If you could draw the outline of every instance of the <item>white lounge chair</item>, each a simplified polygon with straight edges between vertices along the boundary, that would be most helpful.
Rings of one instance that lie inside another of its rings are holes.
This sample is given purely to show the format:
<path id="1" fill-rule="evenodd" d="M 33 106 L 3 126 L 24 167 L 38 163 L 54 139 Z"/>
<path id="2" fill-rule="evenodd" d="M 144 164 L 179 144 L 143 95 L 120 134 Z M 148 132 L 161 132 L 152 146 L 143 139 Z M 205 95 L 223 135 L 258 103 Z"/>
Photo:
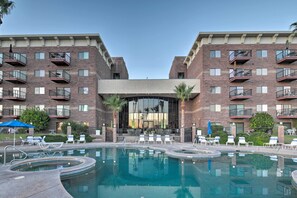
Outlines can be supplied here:
<path id="1" fill-rule="evenodd" d="M 234 136 L 228 136 L 228 138 L 226 144 L 226 145 L 231 144 L 235 145 Z"/>
<path id="2" fill-rule="evenodd" d="M 40 143 L 42 138 L 40 137 L 27 136 L 26 141 L 29 145 L 35 145 L 39 143 Z"/>
<path id="3" fill-rule="evenodd" d="M 67 138 L 66 144 L 70 143 L 71 142 L 74 144 L 75 143 L 74 136 L 72 135 L 68 135 Z"/>
<path id="4" fill-rule="evenodd" d="M 162 135 L 156 135 L 156 143 L 158 143 L 158 142 L 162 144 L 163 142 L 161 136 Z"/>
<path id="5" fill-rule="evenodd" d="M 290 144 L 285 144 L 284 143 L 283 148 L 287 148 L 294 149 L 292 148 L 296 149 L 297 147 L 297 138 L 294 138 L 291 142 Z"/>
<path id="6" fill-rule="evenodd" d="M 278 137 L 274 136 L 270 137 L 270 139 L 268 143 L 264 143 L 263 146 L 277 146 L 278 144 Z"/>
<path id="7" fill-rule="evenodd" d="M 246 146 L 249 146 L 250 144 L 253 145 L 253 142 L 246 142 L 245 137 L 239 137 L 238 146 L 240 146 L 242 144 Z"/>
<path id="8" fill-rule="evenodd" d="M 41 149 L 52 149 L 61 148 L 63 146 L 64 142 L 45 142 L 45 140 L 46 136 L 43 136 L 42 141 L 39 143 L 38 144 Z"/>
<path id="9" fill-rule="evenodd" d="M 86 143 L 85 135 L 80 135 L 80 139 L 76 141 L 78 142 L 76 143 L 82 143 L 80 142 L 85 143 Z"/>
<path id="10" fill-rule="evenodd" d="M 141 142 L 145 143 L 145 139 L 144 135 L 140 135 L 139 138 L 138 143 L 142 143 Z"/>
<path id="11" fill-rule="evenodd" d="M 164 144 L 168 143 L 172 144 L 172 140 L 171 140 L 169 135 L 165 135 L 164 138 Z"/>
<path id="12" fill-rule="evenodd" d="M 154 135 L 153 134 L 149 134 L 149 136 L 148 143 L 152 142 L 153 144 L 155 142 L 154 137 Z"/>
<path id="13" fill-rule="evenodd" d="M 220 143 L 220 137 L 219 136 L 215 136 L 215 140 L 214 138 L 213 143 L 219 145 Z"/>

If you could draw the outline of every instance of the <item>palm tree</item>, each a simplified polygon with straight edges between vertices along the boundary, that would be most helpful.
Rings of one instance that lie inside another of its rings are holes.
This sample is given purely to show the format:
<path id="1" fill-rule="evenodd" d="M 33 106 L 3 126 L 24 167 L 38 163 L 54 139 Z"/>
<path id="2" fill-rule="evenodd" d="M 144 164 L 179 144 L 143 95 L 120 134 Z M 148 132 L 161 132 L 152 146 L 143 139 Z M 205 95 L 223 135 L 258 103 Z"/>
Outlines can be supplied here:
<path id="1" fill-rule="evenodd" d="M 113 142 L 115 142 L 117 141 L 116 136 L 116 131 L 117 117 L 117 113 L 121 111 L 123 107 L 123 106 L 128 102 L 122 99 L 117 95 L 112 95 L 102 102 L 106 105 L 107 107 L 113 111 Z"/>
<path id="2" fill-rule="evenodd" d="M 297 30 L 297 22 L 295 22 L 290 25 L 290 29 L 294 29 L 292 31 L 294 34 Z"/>
<path id="3" fill-rule="evenodd" d="M 8 15 L 14 7 L 15 5 L 13 1 L 5 0 L 0 0 L 0 26 L 2 23 L 2 18 L 5 16 L 3 15 Z"/>
<path id="4" fill-rule="evenodd" d="M 181 113 L 181 127 L 180 134 L 181 138 L 180 141 L 183 142 L 184 142 L 184 118 L 185 104 L 185 100 L 189 100 L 189 98 L 194 87 L 195 86 L 188 86 L 184 83 L 182 83 L 177 86 L 176 85 L 174 90 L 176 94 L 178 99 L 180 99 Z"/>

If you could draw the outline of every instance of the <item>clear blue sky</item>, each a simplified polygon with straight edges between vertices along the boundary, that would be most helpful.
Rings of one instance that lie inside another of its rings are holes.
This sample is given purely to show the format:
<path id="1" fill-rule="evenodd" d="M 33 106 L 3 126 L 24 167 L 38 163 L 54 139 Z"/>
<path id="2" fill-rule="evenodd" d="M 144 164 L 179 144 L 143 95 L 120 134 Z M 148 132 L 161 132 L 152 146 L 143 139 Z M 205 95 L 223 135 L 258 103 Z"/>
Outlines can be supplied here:
<path id="1" fill-rule="evenodd" d="M 199 32 L 216 31 L 287 31 L 291 23 L 297 21 L 297 0 L 249 0 L 245 1 L 235 0 L 116 0 L 13 0 L 16 5 L 10 15 L 4 17 L 4 22 L 0 27 L 0 34 L 53 34 L 82 33 L 99 33 L 103 40 L 111 56 L 120 56 L 124 57 L 131 79 L 161 79 L 168 78 L 169 70 L 174 56 L 183 56 L 187 55 L 196 37 Z"/>

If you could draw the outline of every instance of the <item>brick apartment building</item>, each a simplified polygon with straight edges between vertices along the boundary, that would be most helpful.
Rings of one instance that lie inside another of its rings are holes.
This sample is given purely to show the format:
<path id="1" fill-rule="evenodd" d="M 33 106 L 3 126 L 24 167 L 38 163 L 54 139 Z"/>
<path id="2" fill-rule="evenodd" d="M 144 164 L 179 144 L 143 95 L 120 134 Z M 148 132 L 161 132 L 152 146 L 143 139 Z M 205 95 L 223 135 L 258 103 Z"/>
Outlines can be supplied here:
<path id="1" fill-rule="evenodd" d="M 293 120 L 297 118 L 297 52 L 297 38 L 289 32 L 211 32 L 199 34 L 187 56 L 180 56 L 174 58 L 169 74 L 169 79 L 157 80 L 129 80 L 128 72 L 123 58 L 110 56 L 103 42 L 98 34 L 68 35 L 16 35 L 0 37 L 0 74 L 1 80 L 0 89 L 2 93 L 0 102 L 1 122 L 19 117 L 23 109 L 30 107 L 38 107 L 47 111 L 51 119 L 49 129 L 60 130 L 61 123 L 68 120 L 72 120 L 87 124 L 90 128 L 90 133 L 94 133 L 104 123 L 108 125 L 111 121 L 111 112 L 101 103 L 104 98 L 112 94 L 118 94 L 129 102 L 119 116 L 119 128 L 124 131 L 128 128 L 168 128 L 173 129 L 180 128 L 179 119 L 179 106 L 174 91 L 175 86 L 183 82 L 189 85 L 195 85 L 192 96 L 186 107 L 185 128 L 189 128 L 195 123 L 198 128 L 206 129 L 208 120 L 215 124 L 219 124 L 227 128 L 234 123 L 238 133 L 249 129 L 249 118 L 256 112 L 267 112 L 274 117 L 277 122 L 282 122 L 290 128 Z"/>

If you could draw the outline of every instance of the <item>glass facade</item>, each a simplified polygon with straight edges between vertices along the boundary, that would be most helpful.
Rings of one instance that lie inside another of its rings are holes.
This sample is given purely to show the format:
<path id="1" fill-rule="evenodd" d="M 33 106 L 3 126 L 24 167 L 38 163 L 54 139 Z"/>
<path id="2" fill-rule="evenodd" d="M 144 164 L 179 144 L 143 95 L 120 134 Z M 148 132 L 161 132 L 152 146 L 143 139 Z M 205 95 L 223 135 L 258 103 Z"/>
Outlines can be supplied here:
<path id="1" fill-rule="evenodd" d="M 129 128 L 135 128 L 146 129 L 150 128 L 154 129 L 163 128 L 161 129 L 169 128 L 171 129 L 178 128 L 178 100 L 173 98 L 159 97 L 134 97 L 132 98 L 127 98 L 127 103 L 120 114 L 119 119 L 121 124 L 120 128 L 126 129 Z"/>

